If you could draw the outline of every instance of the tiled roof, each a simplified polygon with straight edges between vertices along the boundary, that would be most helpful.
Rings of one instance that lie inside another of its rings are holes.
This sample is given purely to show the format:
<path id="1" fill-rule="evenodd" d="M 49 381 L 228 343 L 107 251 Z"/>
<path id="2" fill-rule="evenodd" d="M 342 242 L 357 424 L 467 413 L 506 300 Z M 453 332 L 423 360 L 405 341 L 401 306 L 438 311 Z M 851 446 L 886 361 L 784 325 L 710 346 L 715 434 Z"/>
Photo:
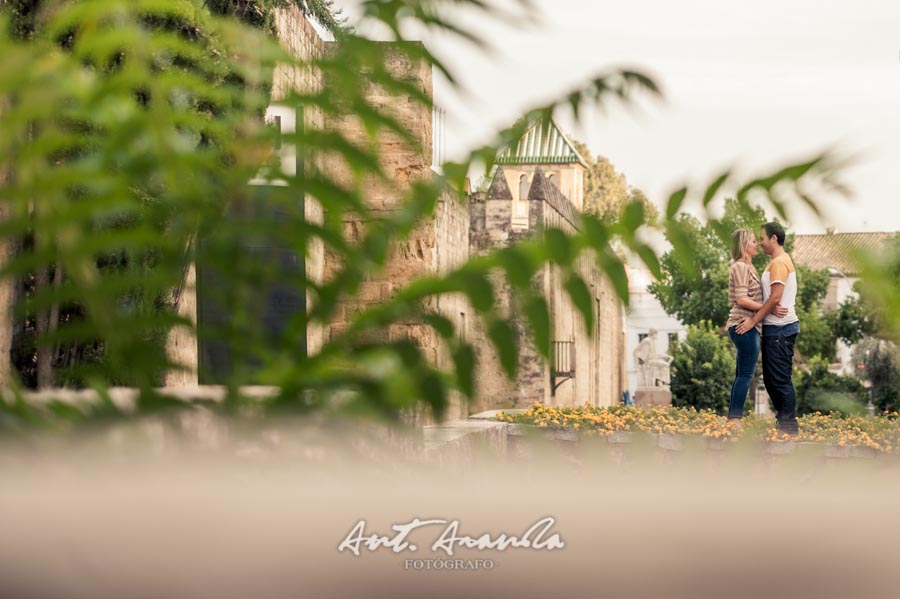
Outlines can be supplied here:
<path id="1" fill-rule="evenodd" d="M 793 250 L 791 256 L 796 263 L 802 264 L 814 269 L 834 269 L 845 275 L 850 276 L 856 274 L 858 269 L 851 256 L 858 251 L 869 251 L 876 252 L 881 249 L 885 241 L 894 236 L 896 233 L 827 233 L 815 235 L 796 235 Z"/>
<path id="2" fill-rule="evenodd" d="M 500 153 L 497 158 L 497 164 L 552 164 L 579 163 L 587 169 L 587 164 L 583 158 L 577 151 L 572 143 L 553 120 L 543 122 L 536 122 L 519 141 L 515 148 L 507 148 Z"/>

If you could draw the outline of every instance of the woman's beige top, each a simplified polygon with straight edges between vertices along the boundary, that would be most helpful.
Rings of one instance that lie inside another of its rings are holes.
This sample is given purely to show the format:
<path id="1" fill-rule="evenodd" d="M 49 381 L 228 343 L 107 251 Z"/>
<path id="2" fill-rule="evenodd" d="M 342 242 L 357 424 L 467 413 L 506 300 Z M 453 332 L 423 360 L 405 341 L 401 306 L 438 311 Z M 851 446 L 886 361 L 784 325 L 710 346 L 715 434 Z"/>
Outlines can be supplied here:
<path id="1" fill-rule="evenodd" d="M 762 304 L 762 289 L 760 277 L 755 267 L 751 264 L 741 261 L 736 261 L 731 264 L 729 279 L 729 301 L 731 308 L 728 321 L 726 325 L 726 329 L 739 324 L 746 318 L 752 318 L 756 312 L 739 306 L 736 300 L 740 297 L 745 297 Z M 761 324 L 756 325 L 757 331 L 761 333 Z"/>

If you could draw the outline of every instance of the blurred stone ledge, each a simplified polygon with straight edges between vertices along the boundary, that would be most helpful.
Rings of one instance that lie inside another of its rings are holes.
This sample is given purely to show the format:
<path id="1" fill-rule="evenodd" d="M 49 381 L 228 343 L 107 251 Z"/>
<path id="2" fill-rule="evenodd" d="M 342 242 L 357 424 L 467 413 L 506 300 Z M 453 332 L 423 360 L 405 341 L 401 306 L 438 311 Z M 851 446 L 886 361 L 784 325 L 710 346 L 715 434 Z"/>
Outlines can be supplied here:
<path id="1" fill-rule="evenodd" d="M 3 423 L 4 414 L 0 409 L 0 425 L 12 423 L 9 430 L 19 432 L 6 437 L 8 452 L 0 457 L 0 461 L 21 461 L 21 448 L 29 449 L 25 454 L 43 453 L 49 455 L 58 450 L 90 453 L 103 452 L 116 457 L 138 455 L 180 457 L 190 454 L 205 455 L 210 453 L 233 456 L 245 460 L 299 459 L 305 462 L 325 463 L 333 459 L 368 460 L 379 463 L 391 463 L 400 458 L 417 459 L 422 453 L 422 431 L 374 419 L 347 417 L 325 411 L 275 413 L 271 415 L 254 408 L 253 401 L 278 397 L 279 389 L 273 386 L 243 386 L 236 390 L 237 395 L 250 400 L 237 413 L 214 409 L 228 398 L 229 390 L 226 386 L 205 385 L 155 388 L 155 395 L 184 403 L 186 409 L 135 411 L 140 390 L 128 387 L 110 387 L 102 394 L 95 390 L 50 389 L 45 391 L 10 394 L 0 400 L 12 403 L 16 399 L 40 411 L 46 411 L 52 420 L 52 405 L 62 405 L 82 411 L 84 424 L 95 422 L 103 426 L 75 427 L 78 421 L 63 413 L 59 418 L 59 426 L 36 426 L 32 429 L 15 422 L 15 412 Z M 105 396 L 122 415 L 119 419 L 98 412 L 95 420 L 91 411 L 103 405 Z M 27 443 L 14 444 L 27 438 Z"/>
<path id="2" fill-rule="evenodd" d="M 100 403 L 102 396 L 98 391 L 91 389 L 77 390 L 59 388 L 47 390 L 21 393 L 19 397 L 27 403 L 37 407 L 45 406 L 56 402 L 76 407 L 89 407 Z M 186 403 L 197 402 L 209 402 L 222 403 L 228 395 L 228 387 L 216 385 L 200 385 L 196 386 L 162 387 L 153 390 L 158 396 L 180 400 Z M 105 391 L 112 403 L 123 412 L 133 412 L 140 393 L 140 389 L 129 387 L 111 387 Z M 237 390 L 240 396 L 251 399 L 264 399 L 277 396 L 279 388 L 272 386 L 242 386 Z"/>
<path id="3" fill-rule="evenodd" d="M 425 426 L 423 430 L 423 458 L 440 462 L 452 457 L 453 460 L 461 460 L 476 459 L 479 452 L 486 452 L 491 455 L 504 456 L 507 451 L 508 423 L 471 420 L 451 420 L 437 425 Z"/>
<path id="4" fill-rule="evenodd" d="M 713 438 L 702 438 L 674 434 L 615 431 L 604 437 L 584 437 L 583 432 L 570 428 L 542 428 L 532 425 L 497 421 L 499 412 L 512 415 L 524 413 L 525 409 L 488 410 L 463 420 L 452 420 L 403 432 L 375 423 L 357 423 L 339 432 L 322 424 L 326 421 L 314 415 L 304 417 L 303 438 L 290 439 L 293 435 L 269 426 L 260 439 L 250 443 L 241 442 L 240 454 L 251 456 L 297 450 L 305 455 L 318 446 L 327 454 L 328 442 L 351 435 L 354 447 L 364 454 L 378 454 L 381 450 L 392 448 L 416 461 L 463 462 L 478 459 L 479 452 L 501 457 L 518 454 L 518 450 L 530 440 L 558 443 L 562 448 L 588 442 L 599 442 L 626 450 L 631 446 L 655 447 L 666 453 L 682 452 L 686 447 L 699 448 L 718 453 L 746 443 Z M 180 433 L 201 447 L 222 448 L 229 440 L 238 441 L 235 429 L 241 425 L 202 408 L 203 402 L 222 403 L 229 394 L 225 386 L 204 385 L 189 387 L 166 387 L 153 390 L 160 396 L 197 404 L 197 410 L 189 410 L 179 416 L 175 427 L 152 416 L 141 419 L 140 426 L 160 448 L 171 444 L 162 440 Z M 764 456 L 800 454 L 831 459 L 900 459 L 865 446 L 846 446 L 800 441 L 761 441 L 755 443 Z M 41 408 L 56 402 L 85 410 L 101 402 L 101 394 L 94 390 L 51 389 L 46 391 L 21 393 L 19 397 L 28 404 Z M 125 414 L 133 413 L 140 391 L 134 388 L 112 387 L 105 392 L 112 403 Z M 264 399 L 277 396 L 279 388 L 271 386 L 244 386 L 237 390 L 242 397 Z M 120 437 L 122 430 L 112 430 L 112 437 Z"/>

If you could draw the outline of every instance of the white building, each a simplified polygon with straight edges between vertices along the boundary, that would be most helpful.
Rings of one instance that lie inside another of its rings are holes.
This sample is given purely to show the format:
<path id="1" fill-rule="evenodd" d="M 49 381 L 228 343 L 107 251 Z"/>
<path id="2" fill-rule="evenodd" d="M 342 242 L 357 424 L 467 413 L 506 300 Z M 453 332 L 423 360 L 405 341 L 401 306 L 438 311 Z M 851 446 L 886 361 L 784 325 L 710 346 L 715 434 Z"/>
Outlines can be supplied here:
<path id="1" fill-rule="evenodd" d="M 628 390 L 633 398 L 637 385 L 638 378 L 633 353 L 636 347 L 653 328 L 657 331 L 657 352 L 670 354 L 669 347 L 677 339 L 683 339 L 686 334 L 686 327 L 676 318 L 667 313 L 656 298 L 649 292 L 648 287 L 655 279 L 647 269 L 642 266 L 627 266 L 629 284 L 630 304 L 627 314 L 627 338 L 626 349 Z"/>

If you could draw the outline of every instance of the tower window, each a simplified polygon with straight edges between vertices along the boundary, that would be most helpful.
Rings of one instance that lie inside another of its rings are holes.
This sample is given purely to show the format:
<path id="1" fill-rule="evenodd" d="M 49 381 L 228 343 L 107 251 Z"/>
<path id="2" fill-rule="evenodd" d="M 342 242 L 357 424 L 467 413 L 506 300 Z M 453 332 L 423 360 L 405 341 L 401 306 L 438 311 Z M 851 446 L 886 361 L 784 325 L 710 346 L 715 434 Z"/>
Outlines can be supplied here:
<path id="1" fill-rule="evenodd" d="M 519 201 L 523 202 L 527 201 L 529 189 L 528 178 L 527 174 L 521 174 L 519 181 Z"/>

